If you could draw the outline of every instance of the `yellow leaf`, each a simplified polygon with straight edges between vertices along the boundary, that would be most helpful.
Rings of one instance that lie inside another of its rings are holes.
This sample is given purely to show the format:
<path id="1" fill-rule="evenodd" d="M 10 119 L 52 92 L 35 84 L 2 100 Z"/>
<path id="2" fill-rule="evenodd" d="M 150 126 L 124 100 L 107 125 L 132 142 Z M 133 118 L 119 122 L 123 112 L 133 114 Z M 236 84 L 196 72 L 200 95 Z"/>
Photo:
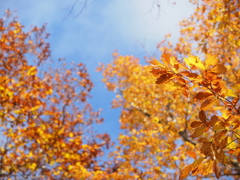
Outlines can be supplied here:
<path id="1" fill-rule="evenodd" d="M 163 67 L 164 69 L 164 65 L 157 60 L 155 59 L 154 59 L 149 62 L 149 63 L 153 65 Z"/>
<path id="2" fill-rule="evenodd" d="M 224 130 L 225 129 L 224 126 L 220 120 L 218 123 L 217 123 L 213 126 L 213 130 L 216 131 Z"/>
<path id="3" fill-rule="evenodd" d="M 205 70 L 205 68 L 201 60 L 196 56 L 189 56 L 191 57 L 185 58 L 184 59 L 187 65 L 191 67 L 192 69 L 194 66 L 197 67 L 202 70 Z"/>
<path id="4" fill-rule="evenodd" d="M 227 89 L 227 93 L 225 93 L 225 96 L 234 97 L 238 97 L 236 92 L 235 91 L 231 89 Z"/>
<path id="5" fill-rule="evenodd" d="M 75 135 L 72 133 L 73 132 L 69 133 L 69 137 L 71 138 Z"/>
<path id="6" fill-rule="evenodd" d="M 32 66 L 28 71 L 27 74 L 28 76 L 32 76 L 36 74 L 37 72 L 37 71 L 36 67 Z"/>
<path id="7" fill-rule="evenodd" d="M 64 156 L 64 157 L 68 159 L 69 157 L 70 159 L 70 154 L 69 153 L 65 153 Z"/>
<path id="8" fill-rule="evenodd" d="M 33 157 L 33 153 L 30 151 L 28 155 L 29 157 Z"/>
<path id="9" fill-rule="evenodd" d="M 29 167 L 31 170 L 35 170 L 35 169 L 37 165 L 36 163 L 33 163 L 29 165 Z"/>
<path id="10" fill-rule="evenodd" d="M 205 61 L 205 65 L 207 70 L 210 66 L 214 66 L 217 65 L 218 61 L 217 57 L 213 55 L 207 55 L 207 57 Z"/>

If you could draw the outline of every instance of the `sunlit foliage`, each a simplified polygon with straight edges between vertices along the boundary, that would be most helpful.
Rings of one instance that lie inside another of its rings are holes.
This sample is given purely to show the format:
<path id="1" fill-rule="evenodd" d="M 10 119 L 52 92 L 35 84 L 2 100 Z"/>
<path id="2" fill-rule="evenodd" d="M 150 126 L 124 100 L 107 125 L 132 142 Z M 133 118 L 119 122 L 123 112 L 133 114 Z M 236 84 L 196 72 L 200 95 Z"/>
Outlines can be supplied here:
<path id="1" fill-rule="evenodd" d="M 153 57 L 149 59 L 150 65 L 141 65 L 138 59 L 130 56 L 122 56 L 115 54 L 113 62 L 102 68 L 105 83 L 109 90 L 116 92 L 116 97 L 113 101 L 113 107 L 122 107 L 120 120 L 121 128 L 125 130 L 124 134 L 119 135 L 120 144 L 114 155 L 118 158 L 119 166 L 116 178 L 125 179 L 184 179 L 190 176 L 196 176 L 194 178 L 231 176 L 239 180 L 240 174 L 240 122 L 239 118 L 240 112 L 240 88 L 239 84 L 240 46 L 239 36 L 240 32 L 240 8 L 239 1 L 233 0 L 204 0 L 202 1 L 192 1 L 196 8 L 194 14 L 188 19 L 181 22 L 181 34 L 178 43 L 170 43 L 169 36 L 157 45 L 162 53 L 160 59 Z"/>

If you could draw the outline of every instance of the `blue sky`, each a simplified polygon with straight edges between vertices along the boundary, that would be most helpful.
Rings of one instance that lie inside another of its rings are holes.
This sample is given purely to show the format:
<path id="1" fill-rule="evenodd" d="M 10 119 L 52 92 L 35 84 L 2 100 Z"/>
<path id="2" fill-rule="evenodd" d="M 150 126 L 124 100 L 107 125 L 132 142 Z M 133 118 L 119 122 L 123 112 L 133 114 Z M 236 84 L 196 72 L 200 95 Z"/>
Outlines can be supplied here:
<path id="1" fill-rule="evenodd" d="M 172 33 L 172 42 L 176 41 L 179 35 L 179 21 L 190 16 L 194 9 L 187 0 L 177 0 L 175 6 L 172 0 L 88 0 L 87 6 L 81 14 L 77 18 L 75 16 L 81 8 L 81 4 L 77 4 L 75 10 L 68 16 L 69 11 L 75 0 L 5 0 L 0 1 L 0 13 L 2 18 L 5 9 L 16 10 L 20 21 L 26 28 L 26 30 L 35 25 L 40 26 L 47 23 L 47 31 L 50 35 L 49 40 L 51 47 L 53 59 L 64 58 L 69 62 L 75 61 L 76 63 L 83 62 L 87 67 L 95 86 L 91 94 L 93 96 L 90 102 L 93 106 L 95 110 L 102 108 L 101 116 L 105 119 L 105 123 L 98 128 L 98 132 L 108 132 L 115 140 L 120 132 L 118 120 L 121 110 L 111 109 L 111 101 L 114 96 L 113 93 L 108 92 L 101 80 L 101 74 L 96 72 L 97 67 L 99 62 L 106 64 L 112 61 L 112 53 L 116 50 L 122 55 L 133 55 L 144 61 L 144 56 L 148 54 L 153 55 L 153 54 L 160 55 L 155 45 L 163 39 L 165 34 Z"/>

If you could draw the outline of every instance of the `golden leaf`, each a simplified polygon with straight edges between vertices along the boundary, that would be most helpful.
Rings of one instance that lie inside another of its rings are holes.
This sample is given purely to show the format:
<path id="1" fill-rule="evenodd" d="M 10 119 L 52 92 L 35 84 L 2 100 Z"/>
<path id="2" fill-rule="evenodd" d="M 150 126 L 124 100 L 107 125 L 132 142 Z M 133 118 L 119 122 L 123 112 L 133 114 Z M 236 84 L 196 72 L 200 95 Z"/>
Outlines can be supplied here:
<path id="1" fill-rule="evenodd" d="M 218 64 L 218 61 L 217 56 L 211 55 L 207 55 L 207 59 L 206 57 L 205 62 L 206 69 L 207 69 L 211 66 L 214 66 Z"/>
<path id="2" fill-rule="evenodd" d="M 204 110 L 205 111 L 210 109 L 210 107 L 211 109 L 214 104 L 216 100 L 215 98 L 208 98 L 208 99 L 204 101 L 201 105 L 201 110 Z"/>
<path id="3" fill-rule="evenodd" d="M 188 178 L 188 176 L 191 171 L 193 167 L 193 165 L 191 164 L 185 167 L 185 168 L 181 170 L 179 180 L 185 179 L 187 176 Z"/>
<path id="4" fill-rule="evenodd" d="M 227 69 L 224 65 L 225 64 L 218 64 L 213 68 L 212 69 L 213 72 L 218 74 L 222 74 L 226 73 Z"/>
<path id="5" fill-rule="evenodd" d="M 195 138 L 200 136 L 204 133 L 207 128 L 206 126 L 201 126 L 197 128 L 196 128 L 192 134 L 191 133 L 190 137 Z"/>
<path id="6" fill-rule="evenodd" d="M 191 68 L 195 66 L 196 67 L 202 70 L 205 70 L 205 68 L 201 60 L 196 56 L 191 56 L 187 58 L 184 58 L 184 60 L 188 66 L 192 67 Z"/>

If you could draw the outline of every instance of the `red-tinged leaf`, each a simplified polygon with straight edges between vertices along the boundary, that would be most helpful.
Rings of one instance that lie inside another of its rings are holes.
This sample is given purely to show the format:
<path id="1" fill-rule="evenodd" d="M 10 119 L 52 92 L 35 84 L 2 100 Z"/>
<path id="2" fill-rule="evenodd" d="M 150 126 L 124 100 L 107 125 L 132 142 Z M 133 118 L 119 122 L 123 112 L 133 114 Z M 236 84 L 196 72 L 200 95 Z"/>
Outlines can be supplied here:
<path id="1" fill-rule="evenodd" d="M 187 98 L 188 98 L 188 92 L 186 90 L 182 90 L 182 94 Z"/>
<path id="2" fill-rule="evenodd" d="M 205 113 L 202 109 L 199 113 L 199 119 L 204 123 L 206 123 L 207 118 Z"/>
<path id="3" fill-rule="evenodd" d="M 166 82 L 172 78 L 173 74 L 172 74 L 166 73 L 168 74 L 163 74 L 159 77 L 157 79 L 156 84 L 162 84 Z"/>
<path id="4" fill-rule="evenodd" d="M 214 160 L 213 165 L 213 170 L 217 178 L 218 179 L 219 179 L 220 173 L 216 160 L 215 162 Z"/>
<path id="5" fill-rule="evenodd" d="M 190 137 L 195 138 L 201 136 L 207 128 L 206 126 L 203 126 L 196 128 L 193 133 L 194 134 L 190 135 Z"/>
<path id="6" fill-rule="evenodd" d="M 156 69 L 154 68 L 150 71 L 155 77 L 160 75 L 162 72 L 160 69 Z"/>
<path id="7" fill-rule="evenodd" d="M 208 110 L 212 108 L 216 100 L 215 98 L 208 98 L 208 99 L 204 101 L 201 105 L 201 110 L 205 110 L 204 111 Z"/>
<path id="8" fill-rule="evenodd" d="M 199 126 L 203 124 L 203 122 L 199 121 L 193 121 L 190 126 L 193 128 L 199 127 Z"/>
<path id="9" fill-rule="evenodd" d="M 230 150 L 226 153 L 232 154 L 236 152 L 236 150 Z"/>
<path id="10" fill-rule="evenodd" d="M 198 74 L 187 71 L 183 71 L 178 74 L 180 74 L 184 76 L 186 76 L 190 78 L 197 78 L 198 76 Z"/>
<path id="11" fill-rule="evenodd" d="M 216 123 L 217 122 L 219 121 L 218 117 L 215 115 L 213 115 L 210 120 L 209 123 L 209 124 L 212 128 Z"/>
<path id="12" fill-rule="evenodd" d="M 197 93 L 193 99 L 198 100 L 200 101 L 205 99 L 208 98 L 208 97 L 214 95 L 212 93 L 206 92 L 200 92 L 198 93 Z"/>
<path id="13" fill-rule="evenodd" d="M 201 149 L 201 151 L 204 155 L 209 156 L 207 155 L 212 154 L 212 152 L 211 143 L 209 142 L 203 142 Z"/>
<path id="14" fill-rule="evenodd" d="M 170 63 L 170 59 L 171 55 L 169 53 L 165 52 L 164 52 L 161 57 L 161 59 L 164 63 L 167 67 Z"/>
<path id="15" fill-rule="evenodd" d="M 181 180 L 187 178 L 193 167 L 193 165 L 191 164 L 187 166 L 181 170 L 179 180 Z"/>
<path id="16" fill-rule="evenodd" d="M 177 77 L 176 80 L 182 85 L 186 85 L 186 81 L 182 78 L 181 77 Z"/>
<path id="17" fill-rule="evenodd" d="M 193 151 L 187 151 L 186 153 L 191 157 L 195 159 L 196 159 L 197 156 L 195 152 Z"/>

